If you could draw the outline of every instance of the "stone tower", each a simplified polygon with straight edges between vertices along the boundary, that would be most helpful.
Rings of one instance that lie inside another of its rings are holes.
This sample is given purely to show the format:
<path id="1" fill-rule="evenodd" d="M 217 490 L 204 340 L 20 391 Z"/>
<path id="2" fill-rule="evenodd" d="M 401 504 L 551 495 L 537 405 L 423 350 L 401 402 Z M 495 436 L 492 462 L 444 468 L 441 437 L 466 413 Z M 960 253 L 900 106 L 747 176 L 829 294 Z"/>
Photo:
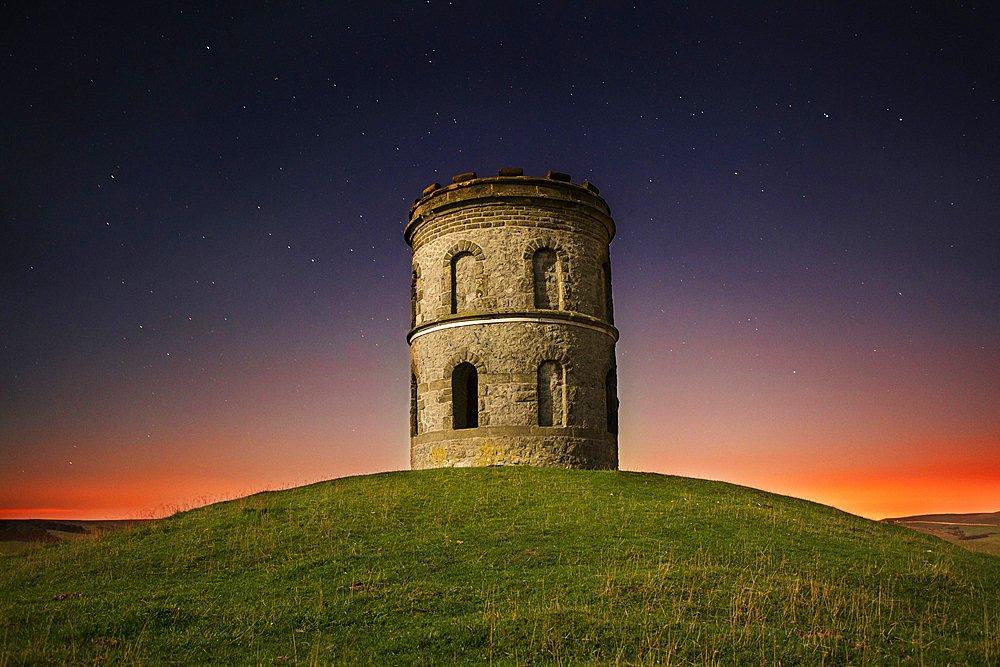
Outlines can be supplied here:
<path id="1" fill-rule="evenodd" d="M 521 169 L 500 169 L 498 177 L 478 178 L 474 172 L 458 175 L 449 186 L 430 185 L 412 207 L 404 235 L 413 252 L 410 346 L 411 354 L 411 468 L 518 464 L 596 469 L 617 469 L 618 410 L 615 347 L 619 332 L 613 325 L 609 244 L 616 230 L 608 206 L 591 183 L 572 184 L 568 175 L 550 171 L 545 178 L 523 176 Z"/>

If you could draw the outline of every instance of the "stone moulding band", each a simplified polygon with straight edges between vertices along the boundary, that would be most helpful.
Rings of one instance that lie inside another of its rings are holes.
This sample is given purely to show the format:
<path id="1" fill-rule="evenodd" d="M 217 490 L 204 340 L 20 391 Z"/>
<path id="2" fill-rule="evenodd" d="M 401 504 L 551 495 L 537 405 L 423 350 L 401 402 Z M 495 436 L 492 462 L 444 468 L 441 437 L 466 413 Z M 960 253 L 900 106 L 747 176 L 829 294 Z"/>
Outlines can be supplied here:
<path id="1" fill-rule="evenodd" d="M 430 333 L 442 330 L 473 325 L 484 325 L 498 323 L 526 323 L 568 325 L 600 332 L 610 337 L 613 341 L 617 341 L 618 337 L 617 330 L 612 326 L 586 322 L 575 319 L 545 316 L 507 315 L 494 316 L 445 322 L 432 325 L 410 333 L 408 337 L 408 343 L 411 343 L 417 338 Z"/>

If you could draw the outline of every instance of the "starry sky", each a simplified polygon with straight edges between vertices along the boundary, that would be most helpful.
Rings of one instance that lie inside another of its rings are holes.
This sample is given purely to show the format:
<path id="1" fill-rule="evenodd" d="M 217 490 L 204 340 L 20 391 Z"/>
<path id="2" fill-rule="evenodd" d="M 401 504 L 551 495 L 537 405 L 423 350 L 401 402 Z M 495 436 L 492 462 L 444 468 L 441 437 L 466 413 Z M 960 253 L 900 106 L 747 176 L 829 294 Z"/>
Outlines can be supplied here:
<path id="1" fill-rule="evenodd" d="M 61 6 L 5 5 L 2 11 L 0 131 L 0 271 L 0 517 L 106 518 L 155 516 L 216 500 L 325 479 L 408 467 L 409 249 L 401 236 L 410 207 L 426 185 L 469 170 L 489 177 L 502 167 L 520 167 L 535 177 L 555 169 L 598 185 L 619 227 L 611 246 L 618 345 L 621 467 L 724 480 L 815 500 L 869 517 L 1000 510 L 1000 101 L 1000 56 L 985 9 L 953 3 L 491 3 L 428 2 L 240 3 L 208 9 L 180 2 Z"/>

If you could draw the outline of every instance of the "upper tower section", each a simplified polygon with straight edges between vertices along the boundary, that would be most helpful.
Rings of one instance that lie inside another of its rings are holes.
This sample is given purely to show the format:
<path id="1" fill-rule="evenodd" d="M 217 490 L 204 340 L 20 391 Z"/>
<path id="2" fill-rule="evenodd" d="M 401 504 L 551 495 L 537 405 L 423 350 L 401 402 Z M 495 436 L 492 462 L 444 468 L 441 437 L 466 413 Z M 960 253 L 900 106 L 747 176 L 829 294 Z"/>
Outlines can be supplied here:
<path id="1" fill-rule="evenodd" d="M 544 178 L 524 176 L 521 169 L 500 169 L 498 176 L 479 178 L 475 171 L 455 176 L 451 185 L 429 185 L 411 209 L 404 237 L 413 250 L 414 265 L 411 322 L 411 336 L 424 326 L 454 317 L 502 313 L 529 313 L 541 311 L 594 320 L 613 331 L 608 246 L 616 231 L 609 208 L 592 183 L 573 184 L 567 174 L 551 171 Z"/>

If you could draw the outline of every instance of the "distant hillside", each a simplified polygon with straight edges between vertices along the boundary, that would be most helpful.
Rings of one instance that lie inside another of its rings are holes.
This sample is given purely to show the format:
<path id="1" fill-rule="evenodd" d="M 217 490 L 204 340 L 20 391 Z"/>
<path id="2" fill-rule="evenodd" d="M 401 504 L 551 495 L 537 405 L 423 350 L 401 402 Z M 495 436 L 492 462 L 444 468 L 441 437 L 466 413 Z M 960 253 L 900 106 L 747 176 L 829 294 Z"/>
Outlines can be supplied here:
<path id="1" fill-rule="evenodd" d="M 0 663 L 284 664 L 377 663 L 628 664 L 995 664 L 1000 661 L 1000 557 L 970 552 L 899 526 L 870 521 L 813 503 L 723 483 L 641 473 L 525 468 L 474 468 L 403 472 L 348 478 L 213 505 L 98 538 L 40 546 L 0 559 Z"/>
<path id="2" fill-rule="evenodd" d="M 904 525 L 915 530 L 942 538 L 970 549 L 1000 555 L 1000 512 L 987 513 L 919 515 L 915 516 L 883 519 L 884 522 Z"/>
<path id="3" fill-rule="evenodd" d="M 7 555 L 23 550 L 32 544 L 57 542 L 65 540 L 97 536 L 142 524 L 149 520 L 107 520 L 91 521 L 69 520 L 27 519 L 0 519 L 0 556 Z"/>
<path id="4" fill-rule="evenodd" d="M 982 524 L 1000 526 L 1000 512 L 994 512 L 990 513 L 945 514 L 929 514 L 895 518 L 884 519 L 883 521 L 892 522 L 922 522 L 947 523 Z"/>

